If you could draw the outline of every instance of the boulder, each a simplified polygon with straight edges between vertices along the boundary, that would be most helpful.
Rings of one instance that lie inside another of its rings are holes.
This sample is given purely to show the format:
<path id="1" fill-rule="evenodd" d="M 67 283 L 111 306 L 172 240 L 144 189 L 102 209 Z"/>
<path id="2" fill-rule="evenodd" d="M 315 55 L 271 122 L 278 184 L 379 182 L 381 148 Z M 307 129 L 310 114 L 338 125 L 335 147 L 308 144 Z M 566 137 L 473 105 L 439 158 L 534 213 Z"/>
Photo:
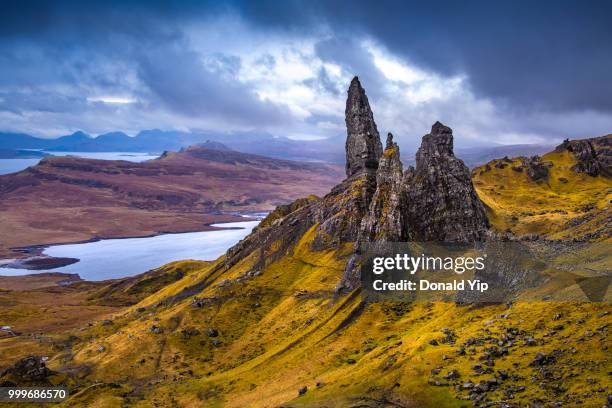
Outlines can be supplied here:
<path id="1" fill-rule="evenodd" d="M 522 163 L 523 167 L 527 169 L 526 171 L 529 178 L 533 181 L 543 181 L 548 180 L 550 163 L 544 162 L 542 161 L 541 157 L 536 155 L 529 158 L 525 158 Z"/>
<path id="2" fill-rule="evenodd" d="M 213 328 L 207 328 L 205 331 L 206 335 L 209 337 L 218 337 L 219 333 L 217 329 Z"/>

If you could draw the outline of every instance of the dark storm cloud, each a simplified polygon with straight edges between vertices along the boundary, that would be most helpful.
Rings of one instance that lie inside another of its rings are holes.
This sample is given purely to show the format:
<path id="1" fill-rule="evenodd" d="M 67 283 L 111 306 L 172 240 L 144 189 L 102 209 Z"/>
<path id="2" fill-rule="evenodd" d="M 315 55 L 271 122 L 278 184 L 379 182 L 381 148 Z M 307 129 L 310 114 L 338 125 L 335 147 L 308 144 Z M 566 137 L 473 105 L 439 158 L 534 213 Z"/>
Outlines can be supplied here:
<path id="1" fill-rule="evenodd" d="M 369 38 L 413 66 L 446 77 L 466 75 L 466 86 L 478 98 L 492 99 L 508 124 L 524 119 L 511 130 L 534 134 L 559 134 L 560 126 L 548 125 L 542 118 L 552 121 L 570 117 L 567 113 L 593 111 L 594 122 L 602 123 L 612 111 L 612 82 L 609 78 L 612 67 L 611 2 L 598 0 L 482 1 L 435 1 L 429 2 L 382 0 L 238 1 L 57 1 L 3 1 L 0 13 L 0 110 L 20 115 L 25 111 L 64 112 L 77 115 L 86 111 L 95 118 L 91 109 L 104 105 L 88 103 L 87 96 L 103 92 L 113 95 L 127 93 L 140 99 L 137 108 L 144 112 L 139 125 L 158 113 L 145 111 L 152 108 L 187 117 L 207 116 L 224 122 L 254 128 L 279 125 L 293 120 L 285 105 L 258 98 L 253 84 L 237 78 L 244 61 L 226 50 L 223 38 L 211 55 L 204 55 L 189 40 L 188 29 L 210 26 L 225 16 L 238 16 L 252 34 L 281 38 L 313 38 L 315 57 L 340 67 L 344 78 L 358 73 L 373 100 L 395 97 L 384 93 L 387 80 L 362 42 Z M 333 80 L 325 67 L 320 67 L 313 77 L 302 82 L 319 95 L 342 97 L 346 85 Z M 278 64 L 273 55 L 264 54 L 251 65 L 272 71 Z M 443 116 L 454 108 L 438 104 L 432 114 Z M 302 123 L 338 122 L 320 120 L 316 113 Z M 102 113 L 112 111 L 107 105 Z M 491 128 L 497 127 L 491 117 Z"/>
<path id="2" fill-rule="evenodd" d="M 362 82 L 368 84 L 369 93 L 374 96 L 378 96 L 382 90 L 384 78 L 381 73 L 374 64 L 372 56 L 357 39 L 344 36 L 339 36 L 326 39 L 315 44 L 315 53 L 322 61 L 329 62 L 336 64 L 342 68 L 348 76 L 352 76 L 358 73 Z M 346 84 L 341 84 L 343 91 Z"/>
<path id="3" fill-rule="evenodd" d="M 541 108 L 612 110 L 612 82 L 609 74 L 612 70 L 612 29 L 610 24 L 612 2 L 603 0 L 483 1 L 435 1 L 429 2 L 392 0 L 312 1 L 272 1 L 124 2 L 22 2 L 5 2 L 1 15 L 0 34 L 4 39 L 12 37 L 42 37 L 48 35 L 61 38 L 62 30 L 67 28 L 85 38 L 94 37 L 103 44 L 108 33 L 124 33 L 133 38 L 166 39 L 176 33 L 181 22 L 207 19 L 228 11 L 237 12 L 260 29 L 278 29 L 309 33 L 326 23 L 340 36 L 354 39 L 361 35 L 373 36 L 394 52 L 399 53 L 420 65 L 444 74 L 467 73 L 476 92 L 486 96 L 508 99 L 520 106 L 537 106 Z"/>
<path id="4" fill-rule="evenodd" d="M 325 92 L 337 96 L 341 95 L 344 90 L 342 85 L 331 79 L 325 67 L 321 67 L 317 73 L 316 77 L 307 79 L 303 81 L 304 85 L 316 90 Z"/>
<path id="5" fill-rule="evenodd" d="M 299 28 L 306 29 L 325 21 L 337 33 L 347 36 L 371 35 L 391 50 L 424 67 L 446 75 L 466 73 L 474 90 L 480 95 L 507 100 L 517 108 L 526 106 L 547 109 L 592 109 L 604 111 L 612 111 L 612 82 L 609 77 L 612 70 L 612 2 L 604 0 L 581 1 L 577 0 L 503 1 L 377 1 L 355 0 L 350 2 L 334 1 L 243 2 L 240 8 L 245 16 L 261 26 L 295 30 Z"/>
<path id="6" fill-rule="evenodd" d="M 157 107 L 164 106 L 179 114 L 229 120 L 234 124 L 256 126 L 282 123 L 288 112 L 286 108 L 267 101 L 260 100 L 248 84 L 241 83 L 235 79 L 240 66 L 240 58 L 219 53 L 206 59 L 191 49 L 183 31 L 183 23 L 197 20 L 204 23 L 217 12 L 222 12 L 225 7 L 216 2 L 192 4 L 168 4 L 140 2 L 43 2 L 7 3 L 0 17 L 0 68 L 0 108 L 17 113 L 28 110 L 45 111 L 78 111 L 86 101 L 84 87 L 100 89 L 108 93 L 130 91 L 145 97 L 151 97 Z M 135 83 L 127 83 L 130 69 L 136 74 Z M 269 58 L 263 61 L 272 65 L 275 60 Z M 57 101 L 53 103 L 51 95 L 56 95 Z M 66 103 L 71 99 L 79 104 Z M 61 95 L 68 91 L 72 96 Z"/>
<path id="7" fill-rule="evenodd" d="M 168 47 L 158 47 L 146 53 L 139 61 L 139 76 L 146 85 L 155 95 L 160 103 L 164 104 L 177 112 L 195 116 L 223 117 L 230 114 L 235 123 L 246 124 L 257 122 L 271 124 L 281 123 L 289 114 L 286 109 L 270 102 L 260 100 L 249 86 L 239 82 L 236 77 L 240 64 L 240 58 L 218 55 L 206 62 L 196 53 L 184 48 L 173 45 Z"/>

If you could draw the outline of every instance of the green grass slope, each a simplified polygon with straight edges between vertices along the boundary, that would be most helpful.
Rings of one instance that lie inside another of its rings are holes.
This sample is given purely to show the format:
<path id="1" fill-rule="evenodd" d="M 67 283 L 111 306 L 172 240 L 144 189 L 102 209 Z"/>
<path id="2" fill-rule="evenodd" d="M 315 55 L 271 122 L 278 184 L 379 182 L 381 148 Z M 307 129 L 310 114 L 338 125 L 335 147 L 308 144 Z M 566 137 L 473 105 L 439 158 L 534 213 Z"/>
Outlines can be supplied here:
<path id="1" fill-rule="evenodd" d="M 112 325 L 96 325 L 81 332 L 70 356 L 55 357 L 49 366 L 59 371 L 73 373 L 79 386 L 75 395 L 63 406 L 208 407 L 343 407 L 347 406 L 458 407 L 504 400 L 512 406 L 551 406 L 555 403 L 599 407 L 606 403 L 612 366 L 609 359 L 611 313 L 610 303 L 589 303 L 517 302 L 513 305 L 461 306 L 449 302 L 364 303 L 359 290 L 336 298 L 333 290 L 339 281 L 351 247 L 319 252 L 310 250 L 316 225 L 307 232 L 291 252 L 261 269 L 253 269 L 260 255 L 255 253 L 214 277 L 215 263 L 194 269 L 179 280 L 114 317 Z M 185 289 L 204 281 L 209 282 L 196 295 L 173 301 Z"/>

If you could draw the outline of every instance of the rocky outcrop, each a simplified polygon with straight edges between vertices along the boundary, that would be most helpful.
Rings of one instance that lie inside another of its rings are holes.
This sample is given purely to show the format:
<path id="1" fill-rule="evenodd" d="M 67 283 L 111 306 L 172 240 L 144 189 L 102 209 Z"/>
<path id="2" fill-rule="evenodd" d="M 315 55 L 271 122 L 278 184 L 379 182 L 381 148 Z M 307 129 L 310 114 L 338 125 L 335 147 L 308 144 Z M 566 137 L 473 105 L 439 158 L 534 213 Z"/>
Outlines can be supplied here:
<path id="1" fill-rule="evenodd" d="M 47 368 L 45 362 L 45 358 L 38 356 L 29 356 L 18 361 L 13 365 L 0 372 L 0 386 L 12 387 L 19 386 L 46 386 L 51 385 L 48 379 L 51 376 L 55 374 L 55 373 Z"/>
<path id="2" fill-rule="evenodd" d="M 229 268 L 245 256 L 255 251 L 259 251 L 259 262 L 257 266 L 261 268 L 265 261 L 272 261 L 282 256 L 310 229 L 316 225 L 311 246 L 313 250 L 337 248 L 344 243 L 357 241 L 362 221 L 367 214 L 377 185 L 377 171 L 382 151 L 382 144 L 366 94 L 356 76 L 350 84 L 346 106 L 347 139 L 346 144 L 346 169 L 347 179 L 333 188 L 330 193 L 319 199 L 296 202 L 270 214 L 249 236 L 227 251 L 224 264 L 224 268 Z M 399 163 L 399 150 L 396 157 Z"/>
<path id="3" fill-rule="evenodd" d="M 385 241 L 390 242 L 405 241 L 409 239 L 408 225 L 405 218 L 407 210 L 405 201 L 402 196 L 403 171 L 400 157 L 399 146 L 393 142 L 393 135 L 389 133 L 387 139 L 386 147 L 381 157 L 376 175 L 376 189 L 371 201 L 368 213 L 361 223 L 359 240 L 368 242 L 375 241 Z"/>
<path id="4" fill-rule="evenodd" d="M 562 150 L 566 150 L 572 153 L 575 157 L 578 163 L 572 167 L 572 170 L 579 173 L 584 173 L 594 177 L 599 175 L 612 176 L 612 135 L 602 136 L 602 137 L 572 141 L 566 140 L 556 148 L 557 151 Z"/>
<path id="5" fill-rule="evenodd" d="M 378 162 L 382 152 L 382 146 L 380 138 L 366 94 L 356 76 L 351 82 L 348 92 L 348 97 L 346 102 L 345 119 L 347 129 L 346 150 L 346 171 L 347 177 L 366 172 L 375 172 L 378 167 Z"/>
<path id="6" fill-rule="evenodd" d="M 304 198 L 300 198 L 288 204 L 278 206 L 263 219 L 255 228 L 254 230 L 263 229 L 272 225 L 276 222 L 278 222 L 286 216 L 307 205 L 314 201 L 320 200 L 318 199 L 320 198 L 314 195 L 309 196 Z"/>
<path id="7" fill-rule="evenodd" d="M 387 137 L 386 147 L 380 159 L 375 181 L 375 189 L 366 213 L 361 222 L 359 232 L 354 247 L 354 252 L 347 262 L 342 280 L 337 291 L 349 291 L 356 287 L 360 284 L 360 272 L 362 256 L 361 250 L 364 244 L 375 242 L 379 243 L 405 241 L 409 240 L 408 231 L 408 225 L 406 221 L 406 202 L 402 194 L 402 186 L 403 178 L 402 163 L 400 159 L 399 146 L 393 142 L 393 136 L 390 132 Z"/>
<path id="8" fill-rule="evenodd" d="M 488 224 L 483 205 L 474 191 L 468 168 L 453 154 L 453 137 L 451 129 L 436 121 L 430 134 L 425 135 L 417 155 L 416 169 L 410 168 L 404 173 L 398 147 L 389 133 L 384 153 L 366 94 L 356 77 L 349 87 L 346 111 L 347 136 L 346 147 L 346 166 L 347 178 L 322 198 L 311 197 L 280 208 L 272 213 L 246 238 L 228 251 L 222 268 L 228 268 L 253 253 L 258 260 L 254 267 L 262 269 L 265 262 L 272 262 L 290 252 L 305 234 L 311 234 L 311 250 L 341 249 L 345 243 L 354 243 L 354 252 L 349 258 L 339 290 L 347 291 L 359 286 L 360 280 L 361 244 L 406 241 L 439 241 L 470 242 L 484 239 Z"/>
<path id="9" fill-rule="evenodd" d="M 347 179 L 332 189 L 330 193 L 320 199 L 300 200 L 285 207 L 283 211 L 271 213 L 268 217 L 262 221 L 262 227 L 254 230 L 250 235 L 228 250 L 225 257 L 224 268 L 228 269 L 236 263 L 253 252 L 258 250 L 259 256 L 259 262 L 255 266 L 262 269 L 266 262 L 274 261 L 284 255 L 312 228 L 316 226 L 311 245 L 313 250 L 321 250 L 338 248 L 344 243 L 357 241 L 361 221 L 367 213 L 370 201 L 375 191 L 375 176 L 362 174 Z M 287 214 L 284 210 L 292 208 L 295 210 Z"/>
<path id="10" fill-rule="evenodd" d="M 544 162 L 540 156 L 535 155 L 529 158 L 523 159 L 522 163 L 522 167 L 526 169 L 527 176 L 533 181 L 544 181 L 548 180 L 549 174 L 549 169 L 553 164 L 549 162 Z"/>
<path id="11" fill-rule="evenodd" d="M 242 256 L 257 248 L 266 248 L 268 259 L 274 259 L 281 255 L 309 229 L 317 223 L 312 243 L 313 250 L 336 248 L 343 243 L 357 241 L 361 223 L 368 212 L 372 198 L 376 190 L 379 164 L 382 154 L 382 144 L 366 94 L 356 76 L 350 84 L 346 105 L 345 118 L 347 129 L 346 152 L 346 169 L 347 179 L 333 188 L 330 193 L 320 199 L 305 201 L 298 201 L 270 214 L 250 236 L 229 250 L 226 256 L 226 267 L 230 266 Z M 399 150 L 397 150 L 397 162 L 402 169 L 399 160 Z M 272 245 L 279 241 L 281 245 Z M 275 247 L 274 254 L 269 253 Z"/>
<path id="12" fill-rule="evenodd" d="M 423 137 L 421 146 L 417 152 L 415 169 L 408 169 L 404 175 L 404 193 L 408 209 L 407 219 L 412 240 L 423 241 L 469 242 L 483 239 L 489 226 L 484 207 L 477 195 L 472 183 L 469 170 L 463 162 L 454 156 L 452 130 L 438 121 L 432 127 L 431 132 Z"/>
<path id="13" fill-rule="evenodd" d="M 454 156 L 452 130 L 438 122 L 433 125 L 431 132 L 423 137 L 422 144 L 417 153 L 416 169 L 409 167 L 402 175 L 402 166 L 399 154 L 399 147 L 393 141 L 393 136 L 389 134 L 386 148 L 381 157 L 376 177 L 376 190 L 372 197 L 368 211 L 362 222 L 354 253 L 348 260 L 342 280 L 338 287 L 338 291 L 349 291 L 360 285 L 360 268 L 365 244 L 391 242 L 414 241 L 467 242 L 479 241 L 485 238 L 489 225 L 482 202 L 478 197 L 472 184 L 469 170 L 462 161 Z M 380 251 L 386 250 L 381 246 Z"/>

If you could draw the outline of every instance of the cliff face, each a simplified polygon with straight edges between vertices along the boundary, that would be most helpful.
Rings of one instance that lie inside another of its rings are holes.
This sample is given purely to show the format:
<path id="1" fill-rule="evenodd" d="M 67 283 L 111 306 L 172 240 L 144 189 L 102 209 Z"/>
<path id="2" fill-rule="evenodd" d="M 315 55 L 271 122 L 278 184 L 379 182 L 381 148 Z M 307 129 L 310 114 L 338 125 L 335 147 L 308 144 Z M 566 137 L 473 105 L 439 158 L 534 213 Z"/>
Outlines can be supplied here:
<path id="1" fill-rule="evenodd" d="M 466 242 L 483 240 L 489 225 L 483 205 L 479 199 L 472 184 L 469 170 L 462 161 L 454 156 L 452 130 L 437 121 L 433 126 L 431 132 L 423 137 L 421 146 L 417 152 L 416 169 L 410 168 L 403 174 L 398 145 L 394 143 L 390 134 L 376 174 L 376 190 L 369 206 L 369 211 L 361 225 L 360 241 L 441 241 Z"/>
<path id="2" fill-rule="evenodd" d="M 456 241 L 467 242 L 483 239 L 489 226 L 483 205 L 479 199 L 472 184 L 469 170 L 462 161 L 454 156 L 452 130 L 439 122 L 434 123 L 430 133 L 424 136 L 416 158 L 416 169 L 410 168 L 403 174 L 398 145 L 393 142 L 393 136 L 389 133 L 385 150 L 379 155 L 378 150 L 379 143 L 374 143 L 370 133 L 355 130 L 364 128 L 356 125 L 355 117 L 360 117 L 359 124 L 367 124 L 367 129 L 377 131 L 369 108 L 362 110 L 365 94 L 358 81 L 354 79 L 351 85 L 347 102 L 347 171 L 348 175 L 363 168 L 368 162 L 356 160 L 355 157 L 369 157 L 372 167 L 376 164 L 376 189 L 368 205 L 368 212 L 361 223 L 359 241 L 404 241 L 409 240 L 432 241 Z M 361 151 L 356 155 L 350 148 L 355 140 L 362 140 L 361 145 L 368 149 L 366 153 Z M 361 117 L 353 112 L 362 112 Z"/>
<path id="3" fill-rule="evenodd" d="M 370 204 L 368 214 L 361 223 L 360 241 L 450 241 L 465 242 L 483 240 L 489 226 L 483 205 L 474 189 L 468 167 L 455 157 L 453 150 L 453 134 L 451 129 L 437 121 L 433 126 L 430 133 L 424 136 L 417 154 L 416 169 L 410 168 L 403 174 L 398 147 L 390 134 L 376 174 L 376 190 Z"/>

